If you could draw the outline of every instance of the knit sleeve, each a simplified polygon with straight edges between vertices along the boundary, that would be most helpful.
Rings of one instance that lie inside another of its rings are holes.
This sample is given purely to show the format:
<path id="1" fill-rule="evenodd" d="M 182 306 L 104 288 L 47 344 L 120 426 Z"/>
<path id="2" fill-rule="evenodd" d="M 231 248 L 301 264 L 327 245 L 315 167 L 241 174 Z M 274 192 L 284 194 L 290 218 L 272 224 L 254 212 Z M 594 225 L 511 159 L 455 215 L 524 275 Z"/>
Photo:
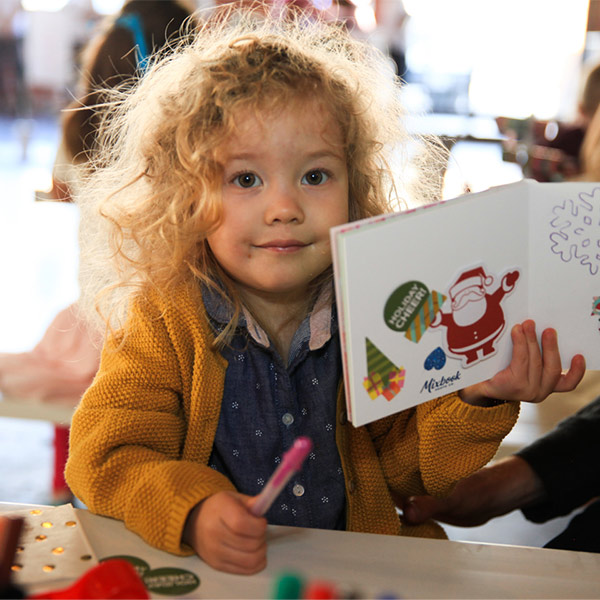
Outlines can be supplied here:
<path id="1" fill-rule="evenodd" d="M 127 334 L 124 340 L 118 337 L 110 339 L 103 350 L 99 372 L 75 412 L 71 429 L 70 454 L 66 470 L 67 481 L 74 493 L 94 512 L 121 520 L 150 544 L 163 550 L 179 554 L 190 554 L 191 549 L 181 544 L 181 536 L 187 515 L 195 504 L 217 491 L 234 488 L 226 478 L 201 462 L 185 459 L 184 449 L 188 424 L 183 403 L 181 358 L 176 351 L 163 317 L 148 305 L 139 303 L 132 309 Z"/>
<path id="2" fill-rule="evenodd" d="M 501 441 L 517 422 L 519 403 L 505 403 L 495 407 L 487 408 L 472 406 L 460 400 L 457 394 L 451 394 L 433 400 L 402 412 L 390 421 L 380 424 L 381 431 L 372 431 L 386 479 L 393 495 L 403 497 L 415 494 L 447 495 L 455 483 L 488 463 L 494 456 Z"/>

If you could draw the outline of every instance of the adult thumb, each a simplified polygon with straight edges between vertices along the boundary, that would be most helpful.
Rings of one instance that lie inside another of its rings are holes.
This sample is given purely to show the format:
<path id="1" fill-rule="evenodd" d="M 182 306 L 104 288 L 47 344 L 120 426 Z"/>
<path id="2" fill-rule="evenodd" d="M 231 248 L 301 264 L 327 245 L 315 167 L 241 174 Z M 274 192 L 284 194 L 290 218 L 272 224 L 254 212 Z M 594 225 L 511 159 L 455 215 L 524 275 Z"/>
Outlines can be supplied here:
<path id="1" fill-rule="evenodd" d="M 436 499 L 430 496 L 412 496 L 407 499 L 403 506 L 403 513 L 404 519 L 407 523 L 415 525 L 422 523 L 435 516 L 438 507 Z"/>

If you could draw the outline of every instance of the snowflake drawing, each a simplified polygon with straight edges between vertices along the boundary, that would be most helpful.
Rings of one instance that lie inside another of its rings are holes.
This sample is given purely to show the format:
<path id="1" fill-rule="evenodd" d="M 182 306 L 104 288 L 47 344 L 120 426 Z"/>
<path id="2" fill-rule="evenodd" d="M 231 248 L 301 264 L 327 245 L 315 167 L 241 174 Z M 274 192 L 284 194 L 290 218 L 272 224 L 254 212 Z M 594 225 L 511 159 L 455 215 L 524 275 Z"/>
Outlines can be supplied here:
<path id="1" fill-rule="evenodd" d="M 576 200 L 568 199 L 554 207 L 552 219 L 550 225 L 553 230 L 550 235 L 551 247 L 552 252 L 558 255 L 563 262 L 568 263 L 572 261 L 579 263 L 588 269 L 591 275 L 596 275 L 600 269 L 600 188 L 595 188 L 591 194 L 580 192 Z"/>
<path id="2" fill-rule="evenodd" d="M 316 458 L 316 456 L 314 452 L 310 452 L 309 456 L 309 460 L 315 460 Z"/>
<path id="3" fill-rule="evenodd" d="M 235 449 L 232 452 L 233 456 L 238 457 L 240 453 L 239 454 L 239 450 Z"/>
<path id="4" fill-rule="evenodd" d="M 325 426 L 326 431 L 332 431 L 333 429 L 333 425 L 329 423 Z"/>
<path id="5" fill-rule="evenodd" d="M 312 379 L 312 385 L 315 386 L 313 385 L 318 385 L 319 382 L 317 378 L 316 377 Z"/>
<path id="6" fill-rule="evenodd" d="M 232 409 L 238 409 L 239 407 L 239 403 L 237 401 L 233 401 L 231 405 Z"/>
<path id="7" fill-rule="evenodd" d="M 322 503 L 327 503 L 329 502 L 329 498 L 325 496 L 324 495 L 321 499 Z"/>
<path id="8" fill-rule="evenodd" d="M 256 430 L 255 431 L 255 435 L 258 437 L 262 437 L 263 433 L 262 430 L 258 429 Z"/>
<path id="9" fill-rule="evenodd" d="M 281 506 L 281 510 L 283 511 L 287 511 L 289 510 L 289 506 L 286 504 L 282 504 Z"/>
<path id="10" fill-rule="evenodd" d="M 260 486 L 264 486 L 265 481 L 262 477 L 257 479 L 257 484 Z"/>

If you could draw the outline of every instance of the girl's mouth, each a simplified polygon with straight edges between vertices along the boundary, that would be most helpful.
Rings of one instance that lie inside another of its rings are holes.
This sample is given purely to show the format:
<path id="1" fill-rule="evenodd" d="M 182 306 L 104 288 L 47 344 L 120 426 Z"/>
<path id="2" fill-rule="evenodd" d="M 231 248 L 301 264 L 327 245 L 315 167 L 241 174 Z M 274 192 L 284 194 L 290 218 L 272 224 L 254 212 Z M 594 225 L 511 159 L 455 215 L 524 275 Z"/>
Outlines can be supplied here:
<path id="1" fill-rule="evenodd" d="M 256 246 L 259 248 L 275 252 L 290 253 L 300 250 L 309 244 L 296 240 L 273 240 Z"/>

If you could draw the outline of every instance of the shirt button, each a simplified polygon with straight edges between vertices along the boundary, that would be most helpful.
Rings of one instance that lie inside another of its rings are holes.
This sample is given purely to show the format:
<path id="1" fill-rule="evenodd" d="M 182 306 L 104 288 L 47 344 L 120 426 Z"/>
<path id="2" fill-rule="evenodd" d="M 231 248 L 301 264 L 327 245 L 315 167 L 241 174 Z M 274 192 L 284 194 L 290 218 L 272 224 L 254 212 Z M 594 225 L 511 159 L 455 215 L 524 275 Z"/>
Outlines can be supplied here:
<path id="1" fill-rule="evenodd" d="M 299 484 L 295 484 L 293 487 L 293 493 L 296 497 L 300 497 L 304 495 L 305 491 L 305 489 L 303 486 Z"/>
<path id="2" fill-rule="evenodd" d="M 282 417 L 282 421 L 284 425 L 288 426 L 290 425 L 294 422 L 294 418 L 292 414 L 288 413 L 285 413 Z"/>

